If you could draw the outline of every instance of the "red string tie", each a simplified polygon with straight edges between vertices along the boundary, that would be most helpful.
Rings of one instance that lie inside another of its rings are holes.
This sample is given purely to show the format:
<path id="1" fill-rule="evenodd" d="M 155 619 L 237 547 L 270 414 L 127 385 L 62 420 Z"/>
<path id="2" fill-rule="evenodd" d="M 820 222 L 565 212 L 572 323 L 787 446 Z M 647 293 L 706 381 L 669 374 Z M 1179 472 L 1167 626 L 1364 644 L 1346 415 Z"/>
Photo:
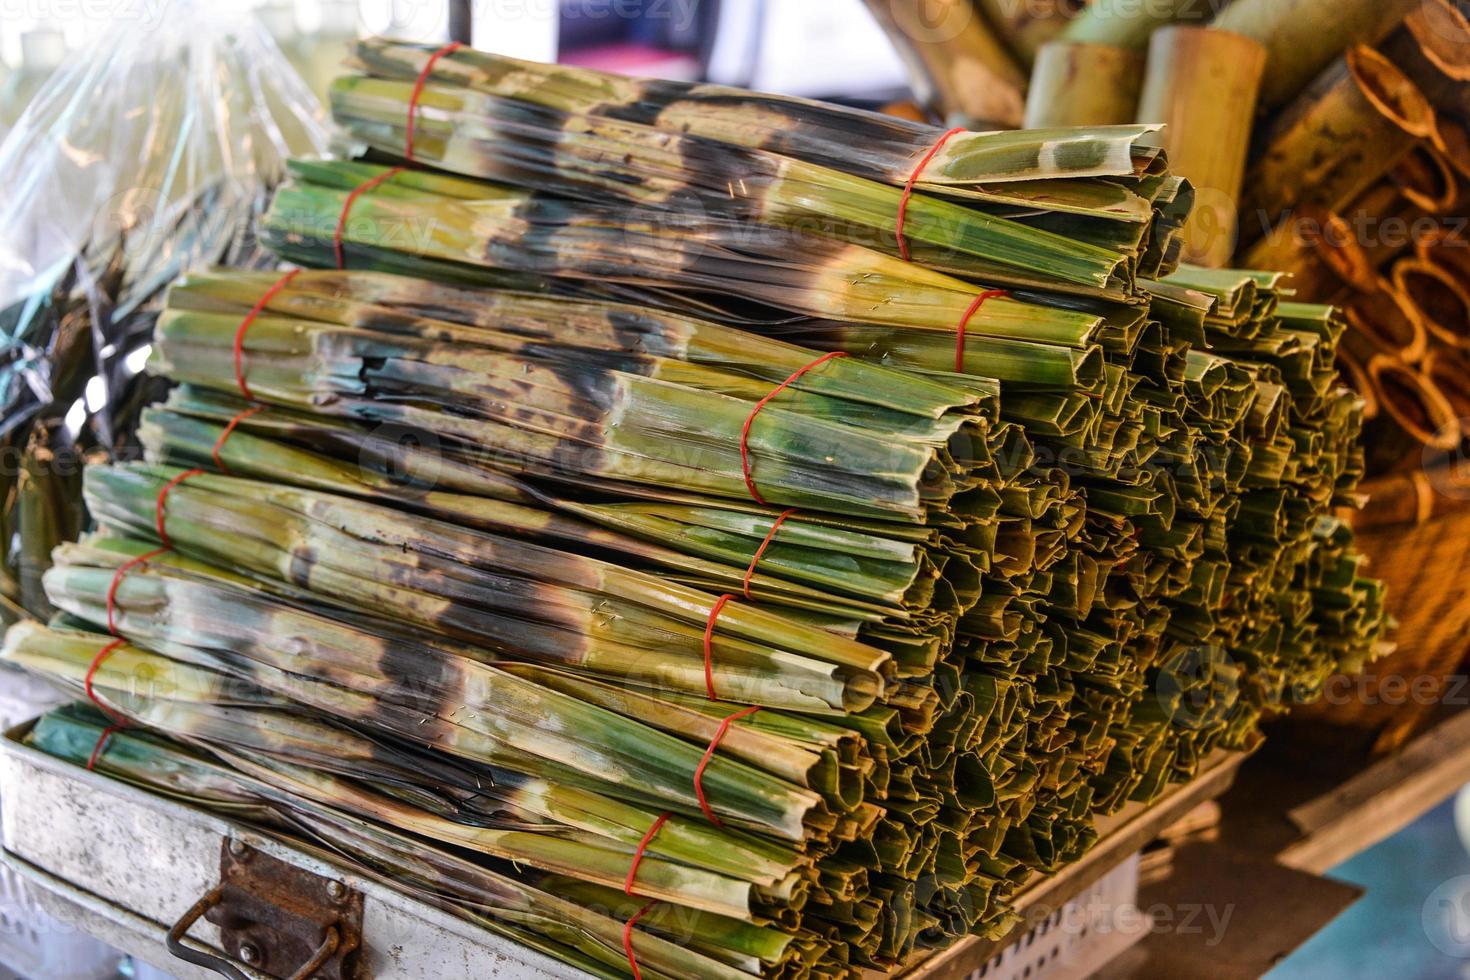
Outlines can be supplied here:
<path id="1" fill-rule="evenodd" d="M 900 255 L 905 262 L 911 261 L 909 249 L 904 233 L 907 209 L 916 184 L 924 171 L 949 140 L 955 135 L 966 131 L 962 126 L 945 132 L 919 162 L 907 181 L 901 197 L 897 215 L 896 234 Z"/>
<path id="2" fill-rule="evenodd" d="M 629 897 L 643 897 L 634 892 L 633 887 L 637 873 L 649 845 L 673 814 L 669 812 L 664 812 L 656 819 L 643 836 L 633 856 L 632 861 L 625 880 L 624 891 Z"/>
<path id="3" fill-rule="evenodd" d="M 189 477 L 204 473 L 202 469 L 196 468 L 179 473 L 161 488 L 156 501 L 156 528 L 162 543 L 161 547 L 127 561 L 114 573 L 107 595 L 107 619 L 109 631 L 116 635 L 115 612 L 116 593 L 123 576 L 132 568 L 172 548 L 165 527 L 166 499 L 169 492 Z M 114 731 L 128 727 L 128 720 L 102 703 L 93 689 L 94 678 L 102 664 L 125 640 L 118 637 L 99 650 L 90 665 L 84 680 L 84 690 L 88 699 L 113 721 L 113 725 L 103 731 L 90 757 L 87 768 L 92 770 Z"/>
<path id="4" fill-rule="evenodd" d="M 90 771 L 95 769 L 96 764 L 112 735 L 126 727 L 125 725 L 109 725 L 100 735 L 88 761 L 86 768 Z"/>
<path id="5" fill-rule="evenodd" d="M 823 355 L 799 369 L 763 398 L 752 408 L 742 427 L 740 442 L 740 449 L 743 477 L 748 490 L 754 500 L 764 506 L 767 502 L 758 491 L 754 481 L 748 443 L 752 425 L 756 417 L 763 408 L 778 395 L 806 373 L 826 362 L 841 357 L 847 356 L 845 352 L 835 351 Z"/>
<path id="6" fill-rule="evenodd" d="M 625 894 L 631 897 L 639 897 L 632 888 L 641 862 L 649 845 L 671 816 L 671 812 L 664 812 L 656 819 L 643 836 L 634 854 L 624 885 Z M 632 931 L 635 924 L 657 901 L 649 901 L 625 923 L 623 934 L 623 945 L 635 978 L 642 979 L 632 943 Z"/>
<path id="7" fill-rule="evenodd" d="M 414 146 L 417 110 L 424 88 L 435 65 L 440 58 L 463 47 L 462 42 L 452 41 L 437 50 L 430 56 L 416 81 L 409 104 L 405 148 L 405 156 L 409 161 L 414 161 Z"/>
<path id="8" fill-rule="evenodd" d="M 264 406 L 253 406 L 242 411 L 234 416 L 228 423 L 214 444 L 211 450 L 211 455 L 217 469 L 226 474 L 230 475 L 230 470 L 223 462 L 220 456 L 221 450 L 240 422 L 264 410 Z"/>
<path id="9" fill-rule="evenodd" d="M 957 331 L 955 363 L 955 373 L 965 373 L 964 366 L 965 339 L 967 327 L 970 321 L 979 311 L 987 301 L 994 298 L 1009 297 L 1010 293 L 1006 290 L 998 289 L 990 289 L 982 292 L 975 298 L 960 321 Z"/>
<path id="10" fill-rule="evenodd" d="M 195 468 L 182 472 L 171 479 L 161 488 L 156 501 L 156 530 L 164 548 L 169 550 L 172 546 L 165 527 L 166 499 L 168 494 L 177 486 L 187 479 L 205 473 L 204 469 Z"/>
<path id="11" fill-rule="evenodd" d="M 243 343 L 246 333 L 255 320 L 275 296 L 298 274 L 300 270 L 291 270 L 279 278 L 260 298 L 243 319 L 237 330 L 234 340 L 233 351 L 235 377 L 239 388 L 246 400 L 254 400 L 253 395 L 245 380 L 242 363 L 243 353 Z"/>
<path id="12" fill-rule="evenodd" d="M 101 648 L 92 660 L 84 679 L 84 690 L 87 697 L 97 708 L 111 720 L 116 728 L 128 728 L 128 720 L 103 703 L 95 693 L 93 686 L 95 676 L 102 664 L 112 653 L 127 641 L 119 638 L 113 640 Z M 103 739 L 99 739 L 99 743 L 104 739 L 108 733 L 104 733 Z M 97 753 L 94 749 L 94 760 Z"/>
<path id="13" fill-rule="evenodd" d="M 755 552 L 742 581 L 742 589 L 744 597 L 747 601 L 752 601 L 750 587 L 753 576 L 762 557 L 785 521 L 798 511 L 795 507 L 782 512 L 773 523 L 768 532 Z"/>
<path id="14" fill-rule="evenodd" d="M 736 598 L 733 594 L 726 593 L 718 598 L 712 607 L 707 620 L 703 639 L 704 667 L 707 690 L 708 700 L 720 700 L 715 690 L 712 673 L 712 641 L 715 624 L 728 602 Z"/>
<path id="15" fill-rule="evenodd" d="M 633 947 L 633 929 L 636 924 L 658 901 L 650 901 L 631 916 L 624 925 L 623 934 L 623 946 L 632 972 L 635 980 L 641 980 L 641 972 Z"/>
<path id="16" fill-rule="evenodd" d="M 164 527 L 165 502 L 167 494 L 186 478 L 204 472 L 198 468 L 181 473 L 172 479 L 161 489 L 156 502 L 156 523 L 163 546 L 129 560 L 119 567 L 112 578 L 107 595 L 107 623 L 109 631 L 117 637 L 115 598 L 117 590 L 124 575 L 132 568 L 171 549 Z M 93 690 L 93 681 L 100 666 L 125 640 L 119 637 L 103 647 L 93 659 L 85 676 L 84 689 L 87 697 L 115 723 L 101 733 L 86 767 L 92 770 L 114 731 L 128 727 L 127 719 L 114 712 L 100 701 Z"/>
<path id="17" fill-rule="evenodd" d="M 710 822 L 717 826 L 723 827 L 723 823 L 714 813 L 708 803 L 702 784 L 702 776 L 718 747 L 734 722 L 744 717 L 750 716 L 761 710 L 760 706 L 750 706 L 733 713 L 722 720 L 694 774 L 694 784 L 699 805 Z"/>
<path id="18" fill-rule="evenodd" d="M 163 546 L 128 560 L 117 569 L 111 581 L 107 595 L 107 624 L 109 632 L 115 636 L 121 636 L 115 622 L 115 599 L 117 590 L 124 575 L 134 567 L 170 550 L 168 546 Z"/>
<path id="19" fill-rule="evenodd" d="M 403 166 L 394 167 L 354 188 L 347 196 L 342 207 L 334 234 L 334 248 L 337 270 L 346 270 L 343 237 L 347 221 L 352 208 L 359 196 L 376 187 L 405 170 Z"/>

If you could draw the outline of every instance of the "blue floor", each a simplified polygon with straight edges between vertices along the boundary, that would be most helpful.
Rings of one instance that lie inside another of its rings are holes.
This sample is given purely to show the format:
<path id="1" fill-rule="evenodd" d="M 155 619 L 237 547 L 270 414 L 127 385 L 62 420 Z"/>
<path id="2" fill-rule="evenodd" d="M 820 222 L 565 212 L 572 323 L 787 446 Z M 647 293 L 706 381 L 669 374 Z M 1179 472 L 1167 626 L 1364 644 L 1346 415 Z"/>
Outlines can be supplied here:
<path id="1" fill-rule="evenodd" d="M 1367 894 L 1266 976 L 1272 980 L 1470 980 L 1470 857 L 1456 832 L 1454 800 L 1436 808 L 1398 834 L 1331 870 L 1328 876 L 1365 887 Z"/>

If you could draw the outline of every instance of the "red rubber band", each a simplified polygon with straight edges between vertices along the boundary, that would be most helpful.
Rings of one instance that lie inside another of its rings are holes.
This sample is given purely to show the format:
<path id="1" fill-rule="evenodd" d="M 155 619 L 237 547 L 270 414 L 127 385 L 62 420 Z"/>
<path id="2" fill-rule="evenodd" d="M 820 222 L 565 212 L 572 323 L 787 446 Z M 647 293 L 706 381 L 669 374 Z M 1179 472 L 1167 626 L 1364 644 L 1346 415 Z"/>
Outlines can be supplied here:
<path id="1" fill-rule="evenodd" d="M 727 593 L 719 597 L 711 610 L 707 621 L 703 640 L 705 677 L 707 686 L 707 695 L 710 700 L 719 700 L 714 687 L 712 673 L 712 642 L 713 632 L 716 621 L 728 602 L 736 597 L 732 594 Z"/>
<path id="2" fill-rule="evenodd" d="M 759 562 L 766 550 L 773 540 L 777 532 L 784 522 L 797 512 L 797 508 L 791 508 L 780 514 L 772 525 L 765 537 L 754 554 L 743 579 L 742 588 L 744 598 L 748 601 L 752 600 L 750 589 L 751 580 Z"/>
<path id="3" fill-rule="evenodd" d="M 404 171 L 404 167 L 398 166 L 391 169 L 359 185 L 350 192 L 344 202 L 334 234 L 334 248 L 337 270 L 346 270 L 343 242 L 345 226 L 354 203 L 361 194 L 376 187 L 392 177 Z"/>
<path id="4" fill-rule="evenodd" d="M 740 448 L 743 476 L 748 490 L 753 498 L 760 504 L 764 505 L 768 502 L 761 496 L 754 482 L 748 447 L 749 434 L 753 423 L 758 414 L 767 404 L 804 374 L 830 360 L 846 356 L 846 352 L 835 351 L 823 355 L 799 369 L 763 398 L 753 407 L 742 426 Z"/>
<path id="5" fill-rule="evenodd" d="M 623 933 L 623 945 L 632 972 L 635 980 L 641 980 L 641 973 L 632 944 L 634 926 L 658 901 L 650 901 L 641 908 L 625 923 Z"/>
<path id="6" fill-rule="evenodd" d="M 243 343 L 246 332 L 259 315 L 274 297 L 298 274 L 300 270 L 291 270 L 278 279 L 259 299 L 242 321 L 235 335 L 233 350 L 235 378 L 244 397 L 248 400 L 255 400 L 245 380 L 242 365 Z"/>
<path id="7" fill-rule="evenodd" d="M 962 126 L 949 130 L 940 137 L 934 145 L 920 161 L 910 176 L 903 191 L 898 210 L 896 225 L 896 235 L 901 257 L 906 262 L 911 261 L 909 249 L 904 234 L 907 208 L 916 183 L 927 166 L 953 135 L 967 131 Z"/>
<path id="8" fill-rule="evenodd" d="M 646 897 L 637 895 L 633 890 L 633 886 L 637 872 L 648 846 L 671 816 L 671 812 L 664 812 L 653 823 L 644 835 L 633 856 L 631 864 L 625 880 L 624 892 L 631 897 Z"/>
<path id="9" fill-rule="evenodd" d="M 264 410 L 265 406 L 253 406 L 235 415 L 229 422 L 214 444 L 211 450 L 211 455 L 217 469 L 226 474 L 230 475 L 230 470 L 222 461 L 219 454 L 225 443 L 232 434 L 239 423 L 245 419 Z"/>
<path id="10" fill-rule="evenodd" d="M 707 801 L 702 784 L 702 776 L 714 753 L 734 722 L 761 710 L 760 706 L 750 706 L 733 713 L 722 720 L 694 774 L 694 784 L 699 805 L 710 822 L 717 826 L 723 827 L 723 822 L 714 814 Z"/>
<path id="11" fill-rule="evenodd" d="M 984 291 L 977 296 L 968 309 L 959 323 L 957 331 L 955 369 L 956 373 L 964 373 L 964 356 L 966 329 L 970 321 L 989 299 L 1010 296 L 1009 291 L 1001 289 L 992 289 Z"/>
<path id="12" fill-rule="evenodd" d="M 424 88 L 435 65 L 440 58 L 463 47 L 462 42 L 452 41 L 440 48 L 431 55 L 417 78 L 408 107 L 407 131 L 405 145 L 405 156 L 409 161 L 414 161 L 414 148 L 416 117 L 419 102 Z"/>
<path id="13" fill-rule="evenodd" d="M 120 636 L 114 620 L 115 612 L 115 598 L 116 592 L 124 575 L 132 568 L 170 550 L 169 546 L 162 546 L 145 554 L 136 556 L 123 564 L 116 571 L 111 582 L 107 595 L 107 624 L 109 632 L 115 636 Z"/>
<path id="14" fill-rule="evenodd" d="M 110 725 L 101 733 L 94 747 L 86 767 L 90 771 L 94 770 L 95 766 L 112 735 L 126 727 L 122 725 Z"/>
<path id="15" fill-rule="evenodd" d="M 119 638 L 113 640 L 99 650 L 93 659 L 85 676 L 84 683 L 84 690 L 87 697 L 100 711 L 113 721 L 116 727 L 123 728 L 128 727 L 128 720 L 101 702 L 96 695 L 93 688 L 94 677 L 101 665 L 116 649 L 125 644 L 125 640 Z"/>
<path id="16" fill-rule="evenodd" d="M 194 468 L 179 474 L 167 482 L 159 492 L 156 502 L 156 528 L 161 542 L 164 548 L 172 548 L 171 543 L 165 528 L 165 508 L 167 495 L 177 486 L 185 480 L 193 476 L 205 474 L 204 469 Z"/>

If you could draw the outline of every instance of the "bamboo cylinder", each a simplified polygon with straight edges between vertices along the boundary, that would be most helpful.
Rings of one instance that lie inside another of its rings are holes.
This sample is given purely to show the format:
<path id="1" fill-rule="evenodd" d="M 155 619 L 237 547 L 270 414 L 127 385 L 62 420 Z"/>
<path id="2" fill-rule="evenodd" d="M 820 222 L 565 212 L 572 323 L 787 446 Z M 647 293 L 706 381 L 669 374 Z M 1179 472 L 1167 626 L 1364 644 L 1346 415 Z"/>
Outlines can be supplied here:
<path id="1" fill-rule="evenodd" d="M 1429 352 L 1422 367 L 1423 372 L 1440 390 L 1451 404 L 1457 417 L 1462 420 L 1470 420 L 1470 351 L 1452 348 L 1437 348 Z"/>
<path id="2" fill-rule="evenodd" d="M 1325 210 L 1320 224 L 1321 232 L 1316 237 L 1312 245 L 1314 253 L 1341 283 L 1358 292 L 1373 292 L 1378 284 L 1377 265 L 1367 252 L 1361 239 L 1347 217 Z M 1313 295 L 1325 295 L 1319 291 Z"/>
<path id="3" fill-rule="evenodd" d="M 1418 46 L 1424 57 L 1448 77 L 1460 81 L 1470 81 L 1470 21 L 1457 5 L 1446 0 L 1423 0 L 1422 4 L 1407 17 L 1402 28 Z"/>
<path id="4" fill-rule="evenodd" d="M 1419 258 L 1445 271 L 1463 288 L 1470 290 L 1470 240 L 1463 234 L 1456 234 L 1445 227 L 1416 241 L 1415 250 Z"/>
<path id="5" fill-rule="evenodd" d="M 1392 270 L 1392 279 L 1396 290 L 1417 310 L 1420 320 L 1432 336 L 1443 344 L 1457 348 L 1470 348 L 1470 293 L 1450 274 L 1434 264 L 1415 258 L 1407 258 L 1399 261 Z"/>
<path id="6" fill-rule="evenodd" d="M 1251 39 L 1209 28 L 1171 25 L 1155 32 L 1150 40 L 1148 62 L 1138 113 L 1138 122 L 1166 124 L 1157 137 L 1167 150 L 1174 172 L 1189 179 L 1196 189 L 1196 207 L 1183 230 L 1185 260 L 1210 267 L 1223 267 L 1235 253 L 1238 203 L 1254 116 L 1254 107 L 1266 56 L 1264 47 Z"/>
<path id="7" fill-rule="evenodd" d="M 1253 162 L 1244 206 L 1274 220 L 1289 208 L 1309 203 L 1336 209 L 1362 194 L 1408 154 L 1418 140 L 1432 138 L 1435 131 L 1435 113 L 1422 92 L 1391 62 L 1373 50 L 1362 46 L 1352 49 L 1274 120 L 1260 142 L 1264 149 Z"/>
<path id="8" fill-rule="evenodd" d="M 1367 480 L 1360 484 L 1360 491 L 1369 501 L 1362 510 L 1351 513 L 1350 519 L 1359 536 L 1368 531 L 1402 530 L 1426 523 L 1434 517 L 1437 493 L 1422 471 L 1388 475 Z"/>
<path id="9" fill-rule="evenodd" d="M 1470 181 L 1470 88 L 1470 21 L 1455 5 L 1439 0 L 1426 0 L 1425 5 L 1382 45 L 1382 51 L 1423 93 L 1436 112 L 1435 128 L 1430 140 L 1457 174 Z"/>
<path id="10" fill-rule="evenodd" d="M 993 125 L 1000 128 L 1020 127 L 1024 111 L 1025 75 L 1007 48 L 968 0 L 865 0 L 870 11 L 882 26 L 909 67 L 919 101 L 930 103 L 946 117 L 967 125 Z"/>
<path id="11" fill-rule="evenodd" d="M 1060 34 L 1084 4 L 1084 0 L 977 0 L 979 8 L 991 26 L 1006 43 L 1018 61 L 1025 67 L 1031 67 L 1041 48 Z"/>
<path id="12" fill-rule="evenodd" d="M 1470 127 L 1463 121 L 1441 112 L 1437 118 L 1435 147 L 1459 176 L 1470 181 Z M 1467 91 L 1467 109 L 1470 109 L 1470 91 Z"/>
<path id="13" fill-rule="evenodd" d="M 1025 128 L 1041 128 L 1125 124 L 1133 121 L 1138 107 L 1146 61 L 1143 53 L 1133 49 L 1101 44 L 1055 41 L 1042 46 L 1036 58 L 1026 103 Z"/>
<path id="14" fill-rule="evenodd" d="M 1342 216 L 1357 244 L 1373 272 L 1372 287 L 1377 288 L 1377 273 L 1414 246 L 1416 236 L 1435 223 L 1420 206 L 1408 200 L 1402 187 L 1392 180 L 1385 180 L 1372 188 L 1345 210 Z"/>
<path id="15" fill-rule="evenodd" d="M 1391 180 L 1407 201 L 1427 214 L 1446 214 L 1454 209 L 1460 198 L 1461 183 L 1447 156 L 1431 144 L 1423 143 L 1415 147 L 1390 173 Z"/>
<path id="16" fill-rule="evenodd" d="M 1235 0 L 1216 17 L 1211 26 L 1251 37 L 1267 47 L 1268 72 L 1261 93 L 1261 106 L 1270 109 L 1289 102 L 1345 50 L 1357 44 L 1374 44 L 1385 38 L 1422 0 Z"/>
<path id="17" fill-rule="evenodd" d="M 1210 0 L 1097 0 L 1093 0 L 1088 6 L 1077 14 L 1058 36 L 1059 40 L 1143 49 L 1149 44 L 1151 35 L 1157 30 L 1176 22 L 1206 23 L 1213 12 Z"/>
<path id="18" fill-rule="evenodd" d="M 1362 361 L 1354 354 L 1343 348 L 1339 348 L 1336 361 L 1341 380 L 1363 399 L 1362 418 L 1364 422 L 1374 420 L 1381 410 L 1376 393 Z"/>
<path id="19" fill-rule="evenodd" d="M 1428 332 L 1419 311 L 1391 282 L 1384 280 L 1377 291 L 1357 299 L 1345 311 L 1350 328 L 1343 338 L 1343 345 L 1367 364 L 1376 356 L 1387 355 L 1404 364 L 1411 365 L 1421 360 L 1428 349 Z"/>
<path id="20" fill-rule="evenodd" d="M 1446 396 L 1426 377 L 1391 357 L 1380 355 L 1369 362 L 1366 369 L 1380 401 L 1381 413 L 1363 429 L 1370 472 L 1390 472 L 1421 466 L 1426 453 L 1448 453 L 1458 448 L 1462 435 L 1459 420 Z"/>
<path id="21" fill-rule="evenodd" d="M 1383 55 L 1395 64 L 1425 95 L 1432 105 L 1453 117 L 1462 117 L 1470 108 L 1470 80 L 1463 77 L 1470 74 L 1470 52 L 1464 44 L 1451 43 L 1425 26 L 1426 18 L 1416 18 L 1417 31 L 1410 30 L 1407 23 L 1383 42 L 1379 49 Z M 1427 19 L 1427 25 L 1444 25 L 1444 21 L 1435 16 Z"/>
<path id="22" fill-rule="evenodd" d="M 1344 288 L 1358 292 L 1369 292 L 1377 288 L 1378 280 L 1376 269 L 1347 218 L 1324 209 L 1308 207 L 1284 221 L 1246 251 L 1240 264 L 1246 268 L 1282 271 L 1291 275 L 1291 287 L 1302 300 L 1319 301 L 1340 293 Z"/>

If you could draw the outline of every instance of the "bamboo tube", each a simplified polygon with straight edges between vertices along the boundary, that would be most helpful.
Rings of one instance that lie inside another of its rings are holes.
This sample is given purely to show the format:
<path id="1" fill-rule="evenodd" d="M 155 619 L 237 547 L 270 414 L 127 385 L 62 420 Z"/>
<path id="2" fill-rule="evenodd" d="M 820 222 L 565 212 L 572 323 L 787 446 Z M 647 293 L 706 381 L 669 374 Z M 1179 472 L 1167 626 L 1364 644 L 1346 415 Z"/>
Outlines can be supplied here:
<path id="1" fill-rule="evenodd" d="M 1444 24 L 1442 19 L 1435 17 L 1428 20 L 1418 19 L 1418 30 L 1410 30 L 1408 25 L 1390 35 L 1379 47 L 1380 52 L 1414 82 L 1437 109 L 1461 118 L 1470 108 L 1470 80 L 1462 76 L 1470 75 L 1470 47 L 1463 43 L 1466 38 L 1441 38 L 1434 28 Z"/>
<path id="2" fill-rule="evenodd" d="M 1457 234 L 1446 227 L 1419 240 L 1414 247 L 1418 257 L 1448 273 L 1463 288 L 1470 289 L 1470 242 L 1462 232 Z"/>
<path id="3" fill-rule="evenodd" d="M 1403 528 L 1426 523 L 1435 516 L 1438 494 L 1435 488 L 1441 482 L 1439 473 L 1434 477 L 1433 484 L 1423 471 L 1386 475 L 1368 480 L 1360 485 L 1360 491 L 1369 501 L 1363 509 L 1352 514 L 1351 523 L 1360 534 L 1371 529 Z"/>
<path id="4" fill-rule="evenodd" d="M 1369 292 L 1377 288 L 1376 268 L 1347 219 L 1333 212 L 1308 206 L 1281 223 L 1268 235 L 1246 251 L 1240 264 L 1244 267 L 1282 271 L 1292 276 L 1291 286 L 1302 299 L 1322 299 L 1340 293 L 1345 288 L 1359 292 Z"/>
<path id="5" fill-rule="evenodd" d="M 1470 181 L 1470 127 L 1462 120 L 1442 112 L 1437 115 L 1435 147 L 1458 175 Z M 1469 100 L 1466 108 L 1470 108 Z"/>
<path id="6" fill-rule="evenodd" d="M 1183 229 L 1185 260 L 1212 268 L 1226 265 L 1236 250 L 1236 218 L 1256 100 L 1266 56 L 1264 47 L 1252 39 L 1208 28 L 1175 26 L 1157 30 L 1150 41 L 1148 64 L 1137 118 L 1166 124 L 1158 138 L 1167 150 L 1175 172 L 1189 179 L 1196 189 L 1196 208 Z"/>
<path id="7" fill-rule="evenodd" d="M 1341 380 L 1363 399 L 1362 418 L 1365 423 L 1377 417 L 1381 410 L 1376 391 L 1361 360 L 1347 349 L 1339 347 L 1336 362 Z"/>
<path id="8" fill-rule="evenodd" d="M 1457 348 L 1470 348 L 1470 292 L 1439 266 L 1416 258 L 1405 258 L 1393 267 L 1392 276 L 1395 288 L 1418 312 L 1419 318 L 1430 334 L 1445 345 Z"/>
<path id="9" fill-rule="evenodd" d="M 1027 99 L 1024 127 L 1029 129 L 1059 127 L 1126 124 L 1133 121 L 1140 97 L 1146 60 L 1142 52 L 1133 49 L 1093 43 L 1054 41 L 1043 46 L 1036 58 Z"/>
<path id="10" fill-rule="evenodd" d="M 1470 352 L 1462 348 L 1437 348 L 1428 352 L 1422 368 L 1425 375 L 1437 386 L 1450 402 L 1457 417 L 1463 420 L 1470 419 Z"/>
<path id="11" fill-rule="evenodd" d="M 1374 421 L 1365 427 L 1364 436 L 1371 471 L 1384 472 L 1412 468 L 1421 465 L 1425 454 L 1451 452 L 1458 446 L 1462 435 L 1459 421 L 1448 399 L 1428 378 L 1389 356 L 1381 355 L 1368 362 L 1368 375 L 1377 392 L 1382 411 Z"/>
<path id="12" fill-rule="evenodd" d="M 1000 39 L 967 0 L 865 0 L 869 8 L 908 65 L 919 101 L 929 103 L 948 118 L 1009 128 L 1019 127 L 1024 112 L 1025 74 Z"/>
<path id="13" fill-rule="evenodd" d="M 1461 13 L 1438 0 L 1426 0 L 1426 6 L 1405 27 L 1385 42 L 1382 51 L 1421 91 L 1435 111 L 1435 127 L 1429 138 L 1434 147 L 1457 174 L 1470 181 L 1470 86 L 1470 35 L 1470 22 Z"/>
<path id="14" fill-rule="evenodd" d="M 1414 364 L 1423 358 L 1428 346 L 1428 334 L 1420 312 L 1392 283 L 1384 280 L 1377 291 L 1360 298 L 1349 307 L 1346 314 L 1351 328 L 1343 338 L 1343 345 L 1366 362 L 1379 355 L 1387 354 L 1406 364 Z"/>
<path id="15" fill-rule="evenodd" d="M 1435 114 L 1424 94 L 1386 57 L 1361 45 L 1352 49 L 1275 119 L 1259 143 L 1264 149 L 1252 163 L 1244 209 L 1259 210 L 1271 221 L 1291 207 L 1311 202 L 1335 209 L 1359 196 L 1408 154 L 1418 140 L 1433 138 Z"/>
<path id="16" fill-rule="evenodd" d="M 1343 213 L 1343 221 L 1350 227 L 1359 251 L 1363 254 L 1372 272 L 1369 291 L 1377 288 L 1378 272 L 1411 248 L 1415 242 L 1415 237 L 1434 222 L 1420 206 L 1408 200 L 1402 187 L 1392 180 L 1385 180 L 1368 191 Z"/>
<path id="17" fill-rule="evenodd" d="M 1470 20 L 1460 8 L 1447 0 L 1423 0 L 1422 5 L 1407 17 L 1401 30 L 1409 35 L 1427 60 L 1450 78 L 1460 81 L 1470 81 Z"/>
<path id="18" fill-rule="evenodd" d="M 993 29 L 1003 38 L 1016 58 L 1023 66 L 1030 67 L 1043 46 L 1054 39 L 1085 4 L 1085 0 L 1027 0 L 1020 2 L 1013 0 L 977 0 L 979 8 Z"/>
<path id="19" fill-rule="evenodd" d="M 1355 292 L 1372 293 L 1378 286 L 1378 264 L 1370 254 L 1349 217 L 1325 209 L 1316 220 L 1320 230 L 1313 240 L 1313 252 L 1338 281 Z M 1326 297 L 1326 291 L 1304 291 L 1303 295 Z M 1303 215 L 1312 215 L 1311 209 L 1303 209 Z"/>
<path id="20" fill-rule="evenodd" d="M 1426 0 L 1426 7 L 1383 44 L 1382 52 L 1419 88 L 1436 112 L 1435 128 L 1429 140 L 1460 176 L 1470 179 L 1470 89 L 1470 22 L 1461 13 L 1438 0 Z"/>
<path id="21" fill-rule="evenodd" d="M 1390 179 L 1406 200 L 1426 214 L 1445 214 L 1453 211 L 1459 201 L 1461 188 L 1459 179 L 1447 156 L 1431 143 L 1420 143 L 1390 172 Z"/>
<path id="22" fill-rule="evenodd" d="M 1253 37 L 1268 48 L 1268 72 L 1261 91 L 1261 105 L 1268 110 L 1289 102 L 1345 50 L 1357 44 L 1374 44 L 1389 34 L 1421 0 L 1235 0 L 1212 21 L 1213 27 Z"/>
<path id="23" fill-rule="evenodd" d="M 1176 22 L 1205 23 L 1213 12 L 1210 0 L 1151 0 L 1147 3 L 1136 0 L 1094 0 L 1086 8 L 1077 14 L 1058 36 L 1060 40 L 1145 49 L 1154 31 Z"/>

